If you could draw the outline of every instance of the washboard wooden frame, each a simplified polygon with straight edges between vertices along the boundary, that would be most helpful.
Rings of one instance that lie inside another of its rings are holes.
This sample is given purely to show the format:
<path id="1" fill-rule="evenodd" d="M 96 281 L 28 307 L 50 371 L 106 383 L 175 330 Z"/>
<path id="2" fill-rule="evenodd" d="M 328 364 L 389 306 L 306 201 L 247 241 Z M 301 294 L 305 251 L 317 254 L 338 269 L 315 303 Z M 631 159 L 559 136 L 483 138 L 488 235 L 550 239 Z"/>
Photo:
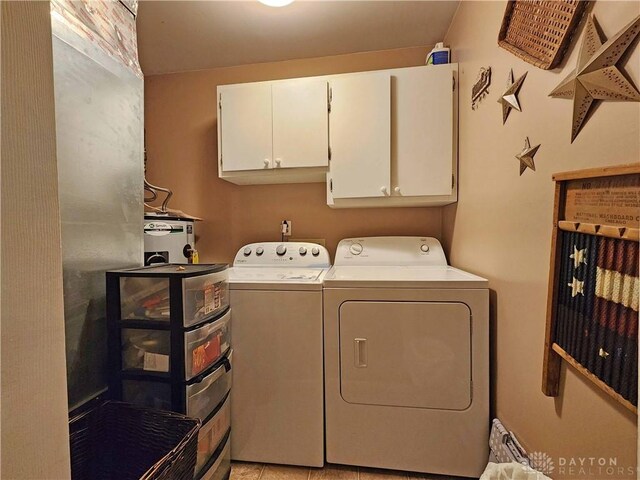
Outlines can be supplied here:
<path id="1" fill-rule="evenodd" d="M 582 170 L 554 174 L 552 178 L 555 183 L 555 192 L 548 292 L 542 384 L 542 392 L 548 396 L 558 396 L 562 361 L 566 362 L 578 372 L 615 400 L 633 412 L 637 414 L 637 407 L 575 359 L 559 345 L 553 341 L 554 326 L 558 296 L 557 286 L 560 273 L 560 246 L 558 240 L 560 231 L 584 233 L 603 237 L 618 238 L 639 242 L 640 233 L 637 212 L 634 219 L 630 219 L 604 223 L 588 223 L 576 220 L 575 204 L 567 205 L 567 192 L 571 189 L 579 189 L 581 185 L 586 188 L 591 188 L 594 183 L 611 181 L 614 176 L 620 183 L 634 184 L 634 188 L 639 192 L 636 197 L 640 196 L 640 163 Z M 575 193 L 570 196 L 575 202 Z M 629 204 L 625 205 L 628 213 Z M 637 211 L 635 206 L 630 206 Z M 567 208 L 570 212 L 567 216 Z"/>

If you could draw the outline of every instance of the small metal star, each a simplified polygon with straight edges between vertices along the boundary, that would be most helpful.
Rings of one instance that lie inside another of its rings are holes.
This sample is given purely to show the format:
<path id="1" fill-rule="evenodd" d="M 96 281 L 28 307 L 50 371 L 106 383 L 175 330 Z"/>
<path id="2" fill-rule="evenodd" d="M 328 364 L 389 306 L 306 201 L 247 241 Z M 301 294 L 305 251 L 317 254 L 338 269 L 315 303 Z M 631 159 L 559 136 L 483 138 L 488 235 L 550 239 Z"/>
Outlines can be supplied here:
<path id="1" fill-rule="evenodd" d="M 530 168 L 531 170 L 535 171 L 534 157 L 538 150 L 541 145 L 539 144 L 534 147 L 531 147 L 528 136 L 525 141 L 525 146 L 521 153 L 516 155 L 516 157 L 520 162 L 520 175 L 522 175 L 526 169 L 526 168 Z"/>
<path id="2" fill-rule="evenodd" d="M 574 253 L 570 255 L 570 258 L 574 260 L 574 268 L 578 268 L 579 267 L 581 263 L 587 264 L 587 262 L 585 256 L 587 250 L 586 248 L 582 249 L 578 249 L 574 244 Z"/>
<path id="3" fill-rule="evenodd" d="M 572 288 L 572 297 L 576 297 L 579 294 L 584 296 L 584 281 L 579 281 L 577 278 L 573 277 L 573 279 L 572 283 L 568 283 L 567 285 Z"/>
<path id="4" fill-rule="evenodd" d="M 515 109 L 521 112 L 521 108 L 517 96 L 520 89 L 525 79 L 527 72 L 521 76 L 518 80 L 514 82 L 513 70 L 510 70 L 507 85 L 507 89 L 497 101 L 502 104 L 503 125 L 506 121 L 511 109 Z"/>

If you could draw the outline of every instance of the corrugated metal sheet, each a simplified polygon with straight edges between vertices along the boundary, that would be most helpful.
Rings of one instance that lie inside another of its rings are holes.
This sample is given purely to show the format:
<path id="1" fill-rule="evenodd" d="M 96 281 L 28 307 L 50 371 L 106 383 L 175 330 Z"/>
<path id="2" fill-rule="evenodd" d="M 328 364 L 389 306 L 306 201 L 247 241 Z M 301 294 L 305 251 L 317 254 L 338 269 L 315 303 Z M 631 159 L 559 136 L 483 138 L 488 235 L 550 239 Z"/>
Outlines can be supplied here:
<path id="1" fill-rule="evenodd" d="M 54 0 L 52 7 L 53 47 L 59 191 L 61 215 L 66 336 L 67 370 L 70 408 L 74 408 L 104 390 L 107 385 L 107 333 L 105 317 L 105 283 L 104 272 L 108 269 L 142 265 L 143 254 L 143 81 L 137 66 L 137 55 L 128 55 L 126 50 L 111 49 L 112 42 L 96 32 L 108 31 L 108 21 L 119 8 L 120 27 L 109 31 L 132 31 L 135 43 L 135 25 L 133 17 L 119 2 L 91 2 L 91 12 L 86 3 Z M 90 17 L 75 15 L 84 10 Z"/>

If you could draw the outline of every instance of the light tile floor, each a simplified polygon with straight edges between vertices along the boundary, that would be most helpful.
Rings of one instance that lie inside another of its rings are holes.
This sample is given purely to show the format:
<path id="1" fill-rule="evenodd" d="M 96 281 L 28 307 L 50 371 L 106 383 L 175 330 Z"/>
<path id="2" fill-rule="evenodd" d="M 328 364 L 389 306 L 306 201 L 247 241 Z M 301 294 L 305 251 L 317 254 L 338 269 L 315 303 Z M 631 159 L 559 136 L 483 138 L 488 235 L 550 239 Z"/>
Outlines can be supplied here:
<path id="1" fill-rule="evenodd" d="M 266 464 L 268 465 L 240 462 L 233 462 L 231 472 L 230 480 L 463 480 L 457 477 L 413 473 L 334 465 L 327 465 L 323 468 L 314 468 L 286 466 Z"/>

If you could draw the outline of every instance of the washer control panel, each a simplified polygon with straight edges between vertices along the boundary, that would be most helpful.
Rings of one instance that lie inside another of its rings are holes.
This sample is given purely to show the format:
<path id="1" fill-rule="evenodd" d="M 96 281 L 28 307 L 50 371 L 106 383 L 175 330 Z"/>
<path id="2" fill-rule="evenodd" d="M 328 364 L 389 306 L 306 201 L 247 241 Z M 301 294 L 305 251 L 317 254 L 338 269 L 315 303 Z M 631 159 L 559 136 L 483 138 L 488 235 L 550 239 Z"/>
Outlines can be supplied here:
<path id="1" fill-rule="evenodd" d="M 432 237 L 365 237 L 361 238 L 352 238 L 341 240 L 337 248 L 334 265 L 348 265 L 395 266 L 446 266 L 447 262 L 443 249 L 439 241 Z"/>
<path id="2" fill-rule="evenodd" d="M 234 260 L 234 266 L 282 266 L 307 267 L 319 267 L 326 268 L 330 267 L 330 258 L 327 249 L 321 245 L 313 243 L 301 242 L 264 242 L 260 243 L 254 243 L 246 245 L 239 249 Z"/>

